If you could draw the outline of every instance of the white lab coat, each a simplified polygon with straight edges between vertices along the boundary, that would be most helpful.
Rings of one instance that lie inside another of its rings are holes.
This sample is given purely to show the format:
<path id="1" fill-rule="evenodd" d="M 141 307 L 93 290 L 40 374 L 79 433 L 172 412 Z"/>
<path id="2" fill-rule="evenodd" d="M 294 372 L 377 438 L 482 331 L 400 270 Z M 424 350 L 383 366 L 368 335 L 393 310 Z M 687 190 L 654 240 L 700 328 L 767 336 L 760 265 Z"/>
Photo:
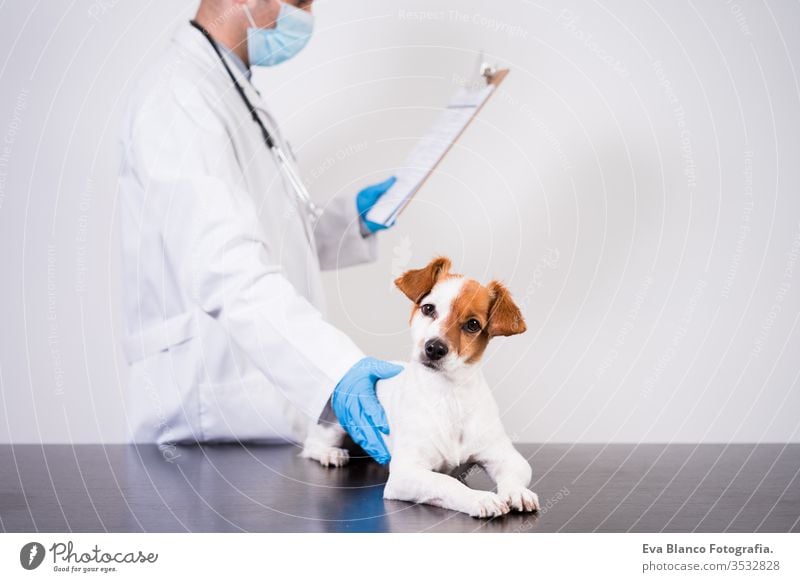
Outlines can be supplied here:
<path id="1" fill-rule="evenodd" d="M 187 23 L 178 30 L 165 56 L 137 84 L 124 117 L 121 141 L 120 201 L 123 285 L 126 336 L 123 341 L 129 367 L 127 418 L 133 441 L 168 443 L 240 440 L 300 440 L 309 419 L 316 419 L 337 382 L 364 355 L 346 335 L 325 321 L 320 269 L 341 267 L 375 259 L 375 238 L 361 236 L 354 195 L 330 203 L 308 239 L 308 215 L 282 176 L 256 125 L 207 40 Z M 259 94 L 232 62 L 228 63 L 273 136 L 288 149 Z"/>

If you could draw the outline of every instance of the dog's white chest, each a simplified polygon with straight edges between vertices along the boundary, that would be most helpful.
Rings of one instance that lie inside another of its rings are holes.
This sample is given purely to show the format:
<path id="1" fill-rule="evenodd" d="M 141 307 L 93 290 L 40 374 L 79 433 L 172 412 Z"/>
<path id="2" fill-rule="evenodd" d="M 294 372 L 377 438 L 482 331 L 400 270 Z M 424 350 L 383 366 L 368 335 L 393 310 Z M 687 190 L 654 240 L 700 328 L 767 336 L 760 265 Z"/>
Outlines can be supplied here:
<path id="1" fill-rule="evenodd" d="M 470 422 L 469 416 L 477 413 L 476 408 L 475 386 L 457 386 L 433 374 L 418 370 L 412 363 L 397 377 L 387 381 L 381 381 L 378 386 L 378 396 L 386 411 L 391 431 L 388 442 L 393 458 L 408 455 L 425 465 L 437 470 L 449 470 L 467 461 L 471 453 L 470 444 L 473 440 L 467 433 Z"/>

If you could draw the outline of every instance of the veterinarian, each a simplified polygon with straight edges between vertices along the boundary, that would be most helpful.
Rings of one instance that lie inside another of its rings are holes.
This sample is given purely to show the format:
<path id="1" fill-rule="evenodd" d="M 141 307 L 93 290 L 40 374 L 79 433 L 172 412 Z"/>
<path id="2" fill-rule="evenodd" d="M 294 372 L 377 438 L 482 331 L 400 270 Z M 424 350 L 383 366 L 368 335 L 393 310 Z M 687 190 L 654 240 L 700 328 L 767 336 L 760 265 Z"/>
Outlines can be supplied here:
<path id="1" fill-rule="evenodd" d="M 124 348 L 130 365 L 128 421 L 135 442 L 173 443 L 219 441 L 280 441 L 301 439 L 310 420 L 317 421 L 331 397 L 335 418 L 368 453 L 383 463 L 390 457 L 380 434 L 388 432 L 385 417 L 375 394 L 376 380 L 397 374 L 402 368 L 364 355 L 348 336 L 325 320 L 321 271 L 375 260 L 377 225 L 364 219 L 367 211 L 393 185 L 393 178 L 317 208 L 303 187 L 289 147 L 250 79 L 252 66 L 275 66 L 289 60 L 306 45 L 313 30 L 312 1 L 246 0 L 202 0 L 194 20 L 180 27 L 162 58 L 135 86 L 124 117 L 121 141 L 120 203 L 125 331 Z"/>

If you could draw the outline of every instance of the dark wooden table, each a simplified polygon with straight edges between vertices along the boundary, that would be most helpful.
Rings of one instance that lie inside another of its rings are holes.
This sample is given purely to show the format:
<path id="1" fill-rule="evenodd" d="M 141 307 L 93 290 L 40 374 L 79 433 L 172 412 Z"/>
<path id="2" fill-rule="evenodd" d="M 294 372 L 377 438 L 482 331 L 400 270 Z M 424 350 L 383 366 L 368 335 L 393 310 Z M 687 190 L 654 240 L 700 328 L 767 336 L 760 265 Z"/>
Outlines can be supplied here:
<path id="1" fill-rule="evenodd" d="M 601 445 L 531 444 L 518 446 L 534 467 L 534 485 L 544 508 L 536 515 L 513 514 L 485 522 L 443 509 L 381 499 L 387 470 L 368 460 L 356 460 L 345 469 L 328 469 L 298 457 L 294 446 L 245 446 L 229 445 L 182 447 L 161 453 L 156 446 L 44 445 L 0 445 L 0 530 L 10 532 L 264 531 L 269 532 L 555 532 L 663 532 L 777 532 L 800 531 L 800 445 Z M 459 470 L 469 486 L 489 489 L 492 484 L 478 467 Z"/>

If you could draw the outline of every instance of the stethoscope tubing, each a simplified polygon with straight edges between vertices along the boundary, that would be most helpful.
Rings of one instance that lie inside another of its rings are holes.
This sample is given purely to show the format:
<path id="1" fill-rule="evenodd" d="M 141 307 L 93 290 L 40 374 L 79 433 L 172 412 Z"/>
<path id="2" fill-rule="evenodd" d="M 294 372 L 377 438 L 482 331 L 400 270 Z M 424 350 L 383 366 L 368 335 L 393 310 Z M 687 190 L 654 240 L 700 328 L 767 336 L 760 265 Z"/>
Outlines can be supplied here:
<path id="1" fill-rule="evenodd" d="M 259 127 L 265 144 L 277 160 L 279 169 L 289 182 L 297 198 L 303 205 L 312 224 L 316 223 L 322 213 L 322 211 L 313 201 L 301 178 L 282 149 L 273 138 L 269 131 L 262 121 L 255 107 L 245 93 L 243 88 L 238 82 L 210 33 L 200 24 L 193 20 L 189 23 L 195 28 L 200 31 L 212 47 L 225 69 L 240 97 L 250 113 L 253 120 Z"/>

